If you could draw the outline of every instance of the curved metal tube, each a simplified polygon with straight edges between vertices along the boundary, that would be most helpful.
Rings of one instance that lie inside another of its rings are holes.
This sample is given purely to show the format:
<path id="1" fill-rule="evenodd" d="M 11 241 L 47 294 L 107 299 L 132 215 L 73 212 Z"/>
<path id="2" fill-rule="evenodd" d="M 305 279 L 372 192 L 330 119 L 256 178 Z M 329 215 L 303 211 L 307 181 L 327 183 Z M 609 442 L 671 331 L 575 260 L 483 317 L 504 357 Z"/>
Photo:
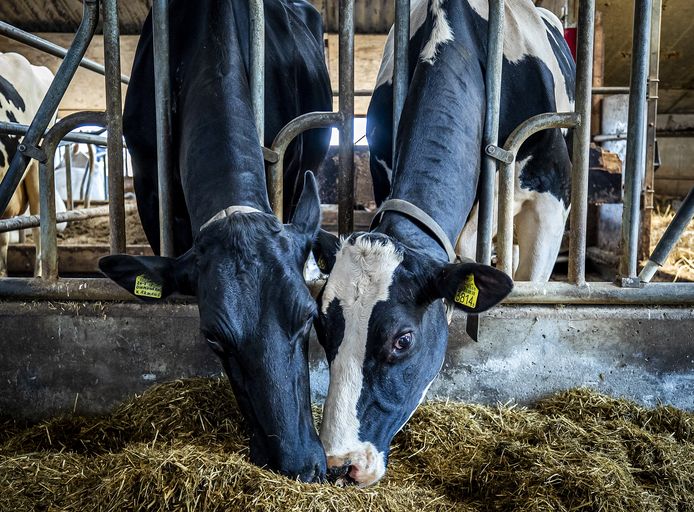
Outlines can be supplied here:
<path id="1" fill-rule="evenodd" d="M 499 224 L 497 238 L 497 267 L 511 277 L 513 270 L 512 260 L 515 175 L 515 158 L 520 147 L 529 137 L 538 132 L 546 129 L 561 128 L 571 128 L 580 124 L 580 116 L 576 113 L 544 113 L 532 117 L 519 125 L 509 136 L 504 145 L 504 150 L 513 154 L 513 161 L 509 163 L 505 161 L 501 162 L 499 173 L 498 218 Z"/>
<path id="2" fill-rule="evenodd" d="M 42 146 L 44 157 L 40 165 L 39 185 L 40 189 L 40 240 L 41 250 L 40 261 L 42 278 L 55 281 L 58 277 L 57 256 L 57 235 L 55 198 L 54 155 L 59 143 L 66 133 L 82 126 L 95 125 L 106 126 L 107 117 L 105 112 L 77 112 L 62 119 L 53 126 L 45 135 Z"/>
<path id="3" fill-rule="evenodd" d="M 267 179 L 269 200 L 273 211 L 280 221 L 283 222 L 283 194 L 284 154 L 292 140 L 306 130 L 325 127 L 335 125 L 341 122 L 343 116 L 338 112 L 310 112 L 297 117 L 285 125 L 275 137 L 271 149 L 277 153 L 278 160 L 269 166 Z"/>

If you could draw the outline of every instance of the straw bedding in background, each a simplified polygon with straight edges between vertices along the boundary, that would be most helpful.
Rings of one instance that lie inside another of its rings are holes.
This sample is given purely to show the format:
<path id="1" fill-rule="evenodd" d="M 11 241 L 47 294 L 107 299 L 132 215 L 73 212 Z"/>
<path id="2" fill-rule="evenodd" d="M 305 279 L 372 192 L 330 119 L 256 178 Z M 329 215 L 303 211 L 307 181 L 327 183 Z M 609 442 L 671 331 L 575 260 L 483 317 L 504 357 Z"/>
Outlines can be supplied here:
<path id="1" fill-rule="evenodd" d="M 10 421 L 0 422 L 0 510 L 202 510 L 425 511 L 432 510 L 481 511 L 694 511 L 694 414 L 668 407 L 648 409 L 582 389 L 565 392 L 542 401 L 532 408 L 479 406 L 454 403 L 428 403 L 421 407 L 395 441 L 388 476 L 374 488 L 362 489 L 298 483 L 250 464 L 239 413 L 226 380 L 193 379 L 155 386 L 139 397 L 125 403 L 107 417 L 86 419 L 76 417 L 58 418 L 25 428 Z"/>

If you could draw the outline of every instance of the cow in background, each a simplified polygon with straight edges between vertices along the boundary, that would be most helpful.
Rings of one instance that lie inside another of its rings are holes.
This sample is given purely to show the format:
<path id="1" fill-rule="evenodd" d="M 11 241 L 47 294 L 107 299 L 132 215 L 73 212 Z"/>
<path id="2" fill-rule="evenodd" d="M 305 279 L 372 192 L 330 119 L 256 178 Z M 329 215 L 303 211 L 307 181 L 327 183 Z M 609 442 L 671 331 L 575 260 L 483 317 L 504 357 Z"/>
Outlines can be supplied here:
<path id="1" fill-rule="evenodd" d="M 24 56 L 14 53 L 0 53 L 0 121 L 30 125 L 53 79 L 53 75 L 48 68 L 41 66 L 33 66 Z M 32 159 L 5 212 L 1 213 L 0 218 L 5 219 L 25 214 L 27 207 L 31 215 L 39 215 L 39 163 Z M 2 181 L 17 150 L 21 137 L 7 134 L 0 134 L 0 182 Z M 7 276 L 7 254 L 10 237 L 10 233 L 0 233 L 0 276 Z M 39 228 L 33 228 L 33 239 L 36 246 L 36 260 L 34 270 L 34 276 L 41 276 L 40 241 Z M 56 211 L 65 211 L 65 205 L 56 194 Z"/>
<path id="2" fill-rule="evenodd" d="M 171 51 L 173 215 L 175 258 L 116 255 L 101 259 L 100 269 L 129 292 L 147 301 L 161 301 L 174 292 L 197 296 L 202 334 L 223 364 L 250 432 L 250 461 L 304 481 L 322 480 L 326 472 L 326 458 L 312 421 L 307 354 L 308 335 L 318 309 L 301 274 L 320 225 L 320 203 L 314 175 L 302 171 L 316 168 L 328 150 L 330 131 L 326 129 L 307 131 L 290 145 L 285 160 L 285 203 L 292 214 L 291 224 L 281 224 L 271 211 L 266 188 L 265 167 L 253 117 L 249 80 L 249 2 L 222 0 L 172 0 L 170 12 Z M 266 147 L 288 121 L 306 112 L 331 109 L 332 99 L 319 13 L 305 0 L 265 0 L 265 143 Z M 132 158 L 136 194 L 142 225 L 155 252 L 159 250 L 154 74 L 151 16 L 142 29 L 125 103 L 124 133 Z"/>
<path id="3" fill-rule="evenodd" d="M 330 273 L 321 297 L 317 330 L 330 364 L 330 382 L 320 431 L 331 474 L 340 480 L 366 486 L 378 481 L 385 473 L 390 443 L 419 405 L 443 363 L 447 344 L 448 328 L 445 303 L 470 313 L 480 313 L 500 302 L 513 288 L 510 278 L 494 268 L 469 261 L 455 262 L 454 246 L 462 231 L 462 256 L 472 255 L 474 234 L 469 226 L 476 224 L 476 202 L 485 115 L 485 77 L 488 0 L 414 0 L 412 7 L 410 50 L 410 84 L 397 133 L 395 167 L 391 173 L 392 101 L 392 30 L 388 39 L 377 84 L 368 112 L 367 127 L 376 199 L 380 202 L 388 198 L 393 209 L 384 211 L 377 227 L 368 233 L 355 233 L 339 244 L 324 237 L 318 250 Z M 536 8 L 530 0 L 505 1 L 505 36 L 501 101 L 500 141 L 521 122 L 538 113 L 573 110 L 574 66 L 558 20 L 549 12 Z M 557 129 L 543 131 L 528 139 L 517 156 L 516 223 L 521 253 L 518 278 L 546 281 L 556 258 L 569 208 L 570 156 L 564 133 Z"/>

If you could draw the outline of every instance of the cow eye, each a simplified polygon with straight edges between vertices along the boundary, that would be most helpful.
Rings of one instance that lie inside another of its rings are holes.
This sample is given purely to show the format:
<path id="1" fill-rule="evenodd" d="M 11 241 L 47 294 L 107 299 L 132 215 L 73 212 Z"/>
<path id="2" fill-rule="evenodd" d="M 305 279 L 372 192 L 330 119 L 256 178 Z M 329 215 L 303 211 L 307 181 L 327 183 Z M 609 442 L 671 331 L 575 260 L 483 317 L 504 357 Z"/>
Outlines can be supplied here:
<path id="1" fill-rule="evenodd" d="M 407 350 L 411 346 L 412 342 L 413 336 L 412 332 L 406 332 L 396 337 L 394 341 L 393 346 L 394 351 L 399 353 Z"/>

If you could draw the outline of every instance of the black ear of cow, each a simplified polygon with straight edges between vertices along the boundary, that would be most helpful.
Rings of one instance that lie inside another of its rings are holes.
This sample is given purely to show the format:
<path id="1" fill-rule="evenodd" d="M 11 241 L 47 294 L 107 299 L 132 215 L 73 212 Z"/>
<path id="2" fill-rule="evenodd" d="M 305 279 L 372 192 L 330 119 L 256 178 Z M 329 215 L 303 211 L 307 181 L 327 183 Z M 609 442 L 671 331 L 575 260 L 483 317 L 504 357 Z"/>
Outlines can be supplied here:
<path id="1" fill-rule="evenodd" d="M 322 273 L 327 274 L 331 272 L 335 262 L 335 255 L 339 248 L 340 242 L 338 237 L 322 229 L 320 229 L 316 238 L 313 244 L 312 251 L 318 267 Z"/>
<path id="2" fill-rule="evenodd" d="M 472 262 L 474 263 L 467 263 L 447 264 L 437 271 L 432 283 L 429 295 L 435 298 L 444 298 L 455 306 L 469 313 L 482 313 L 500 302 L 513 290 L 513 281 L 509 276 L 493 267 Z"/>
<path id="3" fill-rule="evenodd" d="M 99 268 L 104 274 L 133 295 L 147 302 L 157 302 L 165 299 L 174 292 L 185 294 L 194 294 L 194 277 L 195 269 L 191 260 L 192 254 L 189 252 L 177 259 L 154 256 L 111 255 L 99 259 Z"/>
<path id="4" fill-rule="evenodd" d="M 291 223 L 295 230 L 313 240 L 320 227 L 321 218 L 320 199 L 316 179 L 311 171 L 306 171 L 304 178 L 304 182 L 303 189 L 294 213 Z"/>

